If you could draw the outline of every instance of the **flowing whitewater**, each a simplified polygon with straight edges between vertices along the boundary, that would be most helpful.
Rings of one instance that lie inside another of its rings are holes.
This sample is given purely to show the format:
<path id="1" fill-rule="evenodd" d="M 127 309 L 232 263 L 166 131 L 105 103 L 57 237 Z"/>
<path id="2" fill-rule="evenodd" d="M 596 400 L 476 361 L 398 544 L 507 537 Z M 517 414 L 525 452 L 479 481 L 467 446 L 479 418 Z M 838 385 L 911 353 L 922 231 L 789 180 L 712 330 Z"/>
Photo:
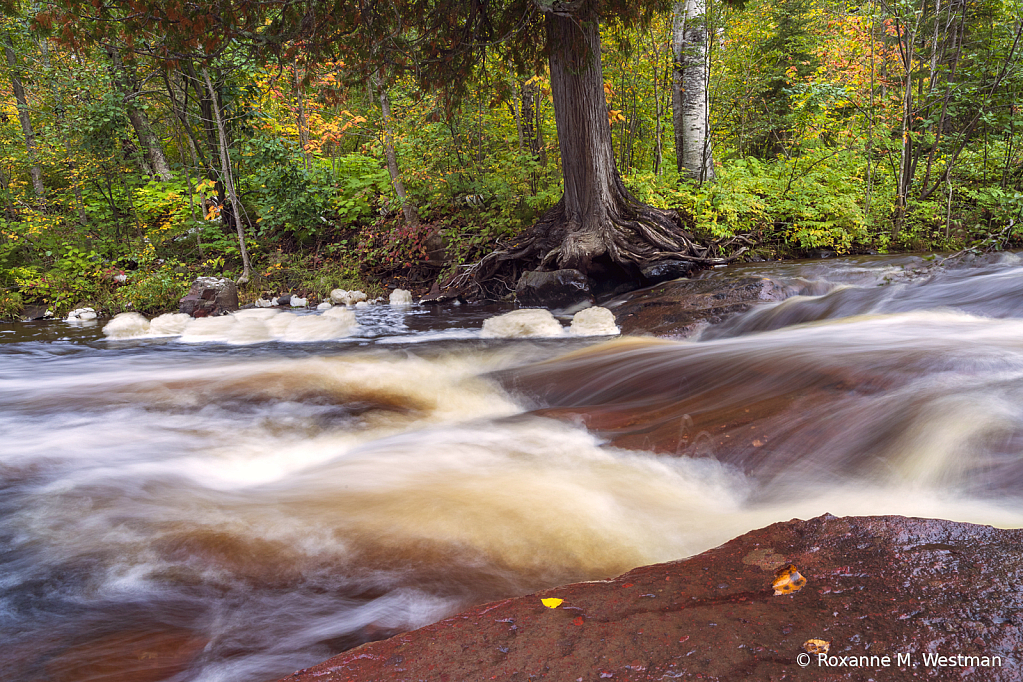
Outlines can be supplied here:
<path id="1" fill-rule="evenodd" d="M 508 308 L 396 309 L 378 306 L 355 310 L 359 328 L 341 341 L 221 343 L 164 338 L 106 340 L 97 324 L 0 325 L 0 663 L 5 681 L 270 681 L 353 646 L 435 621 L 475 603 L 526 593 L 560 583 L 609 577 L 639 565 L 682 558 L 774 521 L 823 514 L 906 514 L 1023 527 L 1023 266 L 1011 257 L 945 269 L 917 259 L 849 259 L 800 265 L 768 264 L 708 273 L 711 278 L 753 273 L 776 279 L 798 295 L 706 329 L 698 341 L 482 338 L 482 322 Z"/>

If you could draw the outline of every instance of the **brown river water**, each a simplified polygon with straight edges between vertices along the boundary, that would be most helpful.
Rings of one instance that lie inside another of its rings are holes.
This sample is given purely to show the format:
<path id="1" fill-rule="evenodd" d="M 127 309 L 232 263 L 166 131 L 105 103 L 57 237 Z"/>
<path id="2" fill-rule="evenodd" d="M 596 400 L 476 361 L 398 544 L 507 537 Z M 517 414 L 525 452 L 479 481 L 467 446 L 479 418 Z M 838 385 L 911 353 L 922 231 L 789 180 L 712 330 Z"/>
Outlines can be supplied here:
<path id="1" fill-rule="evenodd" d="M 906 514 L 1023 528 L 1023 260 L 1008 253 L 945 267 L 919 257 L 867 257 L 715 269 L 704 277 L 765 276 L 803 294 L 754 309 L 686 341 L 648 339 L 480 339 L 482 320 L 505 309 L 467 306 L 442 309 L 373 307 L 357 310 L 359 331 L 343 343 L 182 343 L 174 338 L 107 341 L 99 324 L 59 322 L 0 326 L 0 678 L 12 682 L 257 682 L 275 679 L 356 645 L 439 620 L 471 605 L 564 583 L 610 577 L 640 565 L 683 558 L 772 522 L 824 514 Z"/>

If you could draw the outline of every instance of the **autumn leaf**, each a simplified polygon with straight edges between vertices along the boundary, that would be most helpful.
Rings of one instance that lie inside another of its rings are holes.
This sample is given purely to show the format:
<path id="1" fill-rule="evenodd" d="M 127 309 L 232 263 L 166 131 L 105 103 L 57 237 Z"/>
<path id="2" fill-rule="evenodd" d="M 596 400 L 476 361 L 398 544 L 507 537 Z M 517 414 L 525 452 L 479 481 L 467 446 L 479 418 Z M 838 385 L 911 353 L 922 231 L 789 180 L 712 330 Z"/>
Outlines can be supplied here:
<path id="1" fill-rule="evenodd" d="M 541 603 L 546 607 L 551 609 L 555 609 L 562 604 L 564 600 L 560 598 L 555 598 L 542 598 Z"/>
<path id="2" fill-rule="evenodd" d="M 804 587 L 807 581 L 798 571 L 794 565 L 789 564 L 778 569 L 775 574 L 775 579 L 772 584 L 775 596 L 790 594 L 798 591 Z"/>

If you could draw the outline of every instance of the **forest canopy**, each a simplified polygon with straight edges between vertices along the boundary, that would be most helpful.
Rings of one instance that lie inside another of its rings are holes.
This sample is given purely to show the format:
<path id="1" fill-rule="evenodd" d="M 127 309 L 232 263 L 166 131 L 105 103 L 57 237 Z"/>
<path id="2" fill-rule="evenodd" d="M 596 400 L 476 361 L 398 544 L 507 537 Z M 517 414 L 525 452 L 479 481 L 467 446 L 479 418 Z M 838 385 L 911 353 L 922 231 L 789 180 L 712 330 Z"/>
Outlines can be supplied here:
<path id="1" fill-rule="evenodd" d="M 248 279 L 247 295 L 288 290 L 322 296 L 333 287 L 428 286 L 488 270 L 502 285 L 465 292 L 504 297 L 522 269 L 571 267 L 598 278 L 641 278 L 642 267 L 669 257 L 697 262 L 899 250 L 1017 247 L 1023 207 L 1020 98 L 1023 14 L 1019 0 L 914 0 L 849 4 L 818 0 L 757 1 L 736 7 L 714 2 L 628 3 L 433 0 L 388 3 L 64 1 L 5 9 L 0 29 L 6 81 L 0 117 L 0 315 L 15 316 L 25 304 L 64 310 L 87 303 L 112 311 L 164 311 L 199 273 Z M 682 121 L 703 140 L 683 164 Z"/>

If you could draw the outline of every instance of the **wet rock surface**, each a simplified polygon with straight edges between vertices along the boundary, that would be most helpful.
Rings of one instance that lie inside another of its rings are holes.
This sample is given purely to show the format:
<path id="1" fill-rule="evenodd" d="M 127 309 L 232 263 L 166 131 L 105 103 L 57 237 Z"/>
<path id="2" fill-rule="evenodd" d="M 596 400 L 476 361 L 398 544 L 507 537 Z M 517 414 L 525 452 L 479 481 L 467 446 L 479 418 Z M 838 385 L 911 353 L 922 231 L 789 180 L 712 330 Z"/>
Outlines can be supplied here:
<path id="1" fill-rule="evenodd" d="M 625 334 L 650 334 L 683 338 L 692 336 L 707 325 L 719 323 L 733 316 L 747 311 L 760 302 L 780 301 L 802 291 L 764 277 L 744 277 L 742 278 L 682 279 L 665 282 L 620 296 L 602 304 L 614 313 L 617 323 Z"/>
<path id="2" fill-rule="evenodd" d="M 188 293 L 179 301 L 179 312 L 187 314 L 193 317 L 205 317 L 222 315 L 239 309 L 238 292 L 235 283 L 227 279 L 208 277 L 200 277 L 194 281 Z"/>
<path id="3" fill-rule="evenodd" d="M 565 308 L 584 303 L 593 303 L 593 298 L 588 278 L 578 270 L 564 269 L 549 272 L 529 271 L 522 274 L 516 286 L 516 296 L 519 303 L 525 306 L 541 306 L 551 308 Z"/>
<path id="4" fill-rule="evenodd" d="M 751 532 L 690 559 L 636 569 L 612 580 L 574 584 L 481 606 L 413 632 L 363 646 L 285 678 L 291 682 L 359 680 L 650 680 L 673 679 L 734 680 L 891 680 L 928 679 L 1022 680 L 1023 672 L 1023 530 L 999 530 L 988 526 L 901 517 L 835 517 L 827 515 L 807 521 L 793 520 Z M 801 590 L 775 597 L 772 585 L 776 570 L 791 563 L 808 581 Z M 803 654 L 803 644 L 814 638 L 830 643 L 826 661 Z M 557 608 L 545 608 L 540 598 L 564 599 Z"/>

